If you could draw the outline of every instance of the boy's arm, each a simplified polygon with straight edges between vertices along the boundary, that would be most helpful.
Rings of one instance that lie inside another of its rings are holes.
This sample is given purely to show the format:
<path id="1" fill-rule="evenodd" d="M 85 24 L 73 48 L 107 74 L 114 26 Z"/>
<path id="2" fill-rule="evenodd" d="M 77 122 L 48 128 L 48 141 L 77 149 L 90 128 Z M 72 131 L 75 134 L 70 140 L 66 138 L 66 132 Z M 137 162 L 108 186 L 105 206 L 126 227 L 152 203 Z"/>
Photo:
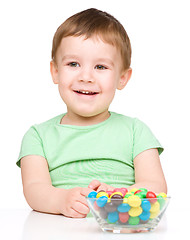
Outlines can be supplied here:
<path id="1" fill-rule="evenodd" d="M 134 160 L 135 178 L 135 184 L 129 187 L 128 189 L 134 188 L 138 188 L 143 187 L 156 193 L 164 192 L 167 193 L 167 186 L 163 171 L 161 165 L 158 150 L 156 149 L 148 149 L 137 155 Z"/>
<path id="2" fill-rule="evenodd" d="M 87 188 L 79 188 L 81 187 L 70 189 L 66 189 L 56 188 L 52 186 L 51 180 L 50 176 L 47 162 L 45 158 L 41 156 L 29 155 L 21 159 L 21 170 L 23 185 L 23 191 L 26 199 L 31 208 L 37 211 L 56 214 L 62 214 L 69 217 L 85 217 L 89 211 L 89 209 L 85 197 L 91 190 Z"/>
<path id="3" fill-rule="evenodd" d="M 129 190 L 133 188 L 142 188 L 140 187 L 147 188 L 147 189 L 156 193 L 164 192 L 167 193 L 167 186 L 164 175 L 162 169 L 159 156 L 158 151 L 157 149 L 148 149 L 137 155 L 134 160 L 135 178 L 135 184 L 127 188 Z M 98 181 L 99 180 L 93 180 L 89 185 L 88 187 L 96 191 L 104 190 L 105 191 L 111 191 L 115 188 L 114 187 Z"/>

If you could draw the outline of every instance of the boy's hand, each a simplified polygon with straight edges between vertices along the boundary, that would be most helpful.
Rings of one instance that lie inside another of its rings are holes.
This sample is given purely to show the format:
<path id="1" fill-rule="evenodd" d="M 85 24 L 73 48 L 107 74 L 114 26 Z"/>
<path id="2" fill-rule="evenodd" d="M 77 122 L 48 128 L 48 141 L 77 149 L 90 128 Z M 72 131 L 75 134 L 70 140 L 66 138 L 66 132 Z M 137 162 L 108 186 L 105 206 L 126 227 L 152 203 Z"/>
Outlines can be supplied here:
<path id="1" fill-rule="evenodd" d="M 113 191 L 114 189 L 115 188 L 111 186 L 106 184 L 107 183 L 103 183 L 97 180 L 95 180 L 91 181 L 91 182 L 88 186 L 88 188 L 91 188 L 93 190 L 97 191 L 97 192 L 101 190 L 108 191 Z"/>
<path id="2" fill-rule="evenodd" d="M 89 188 L 76 187 L 76 188 L 69 189 L 65 189 L 64 195 L 60 204 L 61 204 L 61 207 L 60 212 L 65 216 L 75 218 L 84 218 L 89 212 L 89 208 L 85 196 L 87 196 L 92 190 Z"/>

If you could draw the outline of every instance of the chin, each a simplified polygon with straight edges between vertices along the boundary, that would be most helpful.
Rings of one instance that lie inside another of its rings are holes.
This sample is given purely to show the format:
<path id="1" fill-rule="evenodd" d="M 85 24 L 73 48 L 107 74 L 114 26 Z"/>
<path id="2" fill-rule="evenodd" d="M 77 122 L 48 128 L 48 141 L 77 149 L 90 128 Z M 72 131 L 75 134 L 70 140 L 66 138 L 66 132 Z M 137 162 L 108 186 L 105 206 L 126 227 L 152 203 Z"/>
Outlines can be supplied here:
<path id="1" fill-rule="evenodd" d="M 95 111 L 81 110 L 82 111 L 77 111 L 78 116 L 85 118 L 91 118 L 97 116 L 103 112 L 105 111 Z"/>
<path id="2" fill-rule="evenodd" d="M 86 118 L 90 118 L 95 116 L 99 114 L 86 112 L 84 113 L 85 112 L 80 112 L 78 115 L 81 117 Z"/>

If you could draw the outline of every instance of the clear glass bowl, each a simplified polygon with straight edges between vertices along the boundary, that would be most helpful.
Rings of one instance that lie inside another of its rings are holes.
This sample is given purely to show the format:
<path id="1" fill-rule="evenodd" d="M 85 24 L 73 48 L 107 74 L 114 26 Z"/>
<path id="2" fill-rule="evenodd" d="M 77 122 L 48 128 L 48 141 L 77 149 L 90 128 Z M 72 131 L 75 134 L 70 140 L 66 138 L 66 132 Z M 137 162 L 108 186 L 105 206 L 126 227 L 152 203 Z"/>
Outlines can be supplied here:
<path id="1" fill-rule="evenodd" d="M 109 199 L 105 200 L 105 198 L 102 202 L 96 198 L 91 198 L 87 197 L 87 201 L 93 216 L 94 216 L 100 227 L 104 231 L 116 233 L 126 233 L 143 232 L 147 232 L 152 231 L 156 228 L 162 217 L 170 201 L 170 197 L 162 198 L 145 198 L 141 200 L 140 206 L 136 207 L 133 207 L 128 204 L 126 199 Z"/>

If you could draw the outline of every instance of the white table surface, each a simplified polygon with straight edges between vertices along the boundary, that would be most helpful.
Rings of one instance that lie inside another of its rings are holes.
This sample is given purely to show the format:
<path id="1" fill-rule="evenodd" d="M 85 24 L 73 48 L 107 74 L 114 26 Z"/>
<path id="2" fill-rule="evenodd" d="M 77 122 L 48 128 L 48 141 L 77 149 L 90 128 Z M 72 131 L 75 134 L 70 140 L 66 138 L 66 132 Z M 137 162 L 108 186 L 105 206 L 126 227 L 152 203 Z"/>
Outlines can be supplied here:
<path id="1" fill-rule="evenodd" d="M 143 233 L 121 234 L 116 234 L 104 232 L 100 229 L 94 218 L 76 219 L 67 218 L 63 216 L 59 215 L 55 215 L 39 213 L 28 209 L 0 209 L 0 239 L 4 240 L 7 239 L 15 240 L 19 239 L 24 240 L 54 240 L 52 239 L 61 240 L 65 239 L 72 240 L 77 240 L 81 239 L 86 240 L 100 240 L 125 239 L 129 238 L 130 240 L 137 239 L 155 240 L 176 239 L 182 238 L 183 239 L 189 239 L 189 218 L 190 208 L 182 207 L 178 205 L 172 199 L 162 219 L 157 228 L 153 232 Z"/>

